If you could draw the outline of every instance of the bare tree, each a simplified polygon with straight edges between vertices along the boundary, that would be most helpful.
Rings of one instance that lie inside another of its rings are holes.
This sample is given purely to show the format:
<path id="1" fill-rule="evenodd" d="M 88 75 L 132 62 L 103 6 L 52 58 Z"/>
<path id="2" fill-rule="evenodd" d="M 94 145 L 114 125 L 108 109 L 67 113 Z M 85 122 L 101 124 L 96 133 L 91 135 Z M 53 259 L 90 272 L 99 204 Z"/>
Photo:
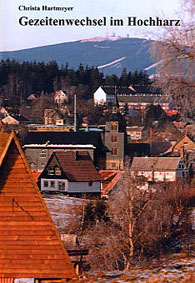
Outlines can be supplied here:
<path id="1" fill-rule="evenodd" d="M 143 191 L 143 180 L 137 180 L 131 177 L 130 170 L 126 169 L 122 179 L 117 189 L 109 199 L 107 203 L 107 211 L 105 211 L 107 218 L 107 222 L 99 220 L 85 230 L 82 236 L 82 242 L 90 245 L 89 261 L 91 266 L 96 269 L 113 269 L 120 268 L 125 270 L 129 268 L 135 261 L 143 259 L 144 257 L 159 256 L 164 252 L 168 251 L 170 246 L 174 240 L 188 233 L 191 227 L 191 223 L 189 220 L 189 202 L 192 198 L 193 192 L 181 182 L 170 185 L 166 183 L 156 184 L 152 191 Z"/>
<path id="2" fill-rule="evenodd" d="M 192 117 L 195 112 L 195 81 L 195 72 L 194 74 L 195 66 L 195 27 L 193 23 L 193 16 L 195 9 L 195 0 L 183 0 L 182 13 L 181 20 L 182 22 L 180 27 L 176 28 L 169 28 L 161 39 L 153 44 L 152 53 L 154 58 L 159 62 L 158 66 L 157 81 L 157 85 L 161 87 L 166 94 L 170 95 L 173 99 L 174 104 L 178 107 L 181 113 L 185 116 Z"/>

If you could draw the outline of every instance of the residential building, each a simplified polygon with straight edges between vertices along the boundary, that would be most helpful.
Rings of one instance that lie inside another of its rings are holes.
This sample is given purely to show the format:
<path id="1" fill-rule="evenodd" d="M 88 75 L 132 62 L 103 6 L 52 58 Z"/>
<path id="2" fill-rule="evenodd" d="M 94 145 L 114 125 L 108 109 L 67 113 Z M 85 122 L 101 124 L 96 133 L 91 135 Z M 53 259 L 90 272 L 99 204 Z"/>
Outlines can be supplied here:
<path id="1" fill-rule="evenodd" d="M 190 152 L 195 152 L 195 143 L 189 136 L 185 135 L 175 143 L 172 149 L 173 152 L 180 152 L 181 150 L 185 150 L 184 151 L 189 153 Z"/>
<path id="2" fill-rule="evenodd" d="M 14 133 L 8 134 L 1 130 L 0 135 L 0 211 L 1 248 L 0 282 L 14 283 L 16 279 L 20 282 L 26 281 L 38 283 L 47 281 L 48 282 L 64 282 L 70 278 L 75 278 L 76 276 L 73 266 L 57 231 L 44 201 L 38 188 L 34 182 L 29 166 L 18 141 Z"/>
<path id="3" fill-rule="evenodd" d="M 126 129 L 127 137 L 129 141 L 137 141 L 142 139 L 143 135 L 143 131 L 144 127 L 135 126 L 129 127 L 131 126 L 127 126 Z"/>
<path id="4" fill-rule="evenodd" d="M 117 88 L 115 87 L 101 86 L 95 91 L 94 96 L 94 104 L 111 104 L 116 105 Z M 126 89 L 125 90 L 126 92 Z"/>
<path id="5" fill-rule="evenodd" d="M 146 95 L 140 95 L 135 94 L 133 95 L 125 95 L 127 96 L 121 95 L 117 95 L 117 99 L 118 103 L 120 109 L 124 111 L 124 110 L 127 111 L 127 109 L 145 110 L 149 105 L 160 105 L 163 110 L 168 110 L 169 108 L 169 97 L 165 95 L 150 95 L 152 94 Z"/>
<path id="6" fill-rule="evenodd" d="M 68 101 L 68 97 L 67 97 L 66 93 L 61 90 L 57 91 L 56 90 L 54 97 L 54 101 L 58 106 L 62 106 L 63 105 Z"/>
<path id="7" fill-rule="evenodd" d="M 101 193 L 101 177 L 94 165 L 92 161 L 88 152 L 81 152 L 77 151 L 75 152 L 54 152 L 51 156 L 48 162 L 43 171 L 39 177 L 40 183 L 40 187 L 41 191 L 59 192 L 71 195 L 93 194 L 100 195 Z"/>
<path id="8" fill-rule="evenodd" d="M 129 108 L 141 109 L 145 109 L 147 105 L 147 103 L 151 104 L 156 102 L 160 103 L 160 101 L 159 97 L 163 97 L 162 92 L 158 89 L 150 86 L 144 85 L 130 85 L 129 87 L 103 86 L 101 86 L 95 91 L 94 96 L 94 104 L 108 104 L 110 103 L 116 105 L 119 101 L 120 108 L 122 108 L 126 105 L 122 103 L 124 102 L 124 101 L 120 101 L 122 97 L 128 97 L 130 100 L 125 101 L 126 102 L 124 103 L 129 103 Z M 143 103 L 142 103 L 141 99 L 141 97 L 151 97 L 149 96 L 153 96 L 156 98 L 152 99 L 143 99 Z M 140 100 L 138 99 L 134 99 L 134 101 L 131 101 L 130 96 L 135 96 L 140 98 Z M 142 105 L 139 104 L 141 103 L 143 104 Z"/>
<path id="9" fill-rule="evenodd" d="M 134 157 L 131 166 L 131 172 L 132 176 L 138 177 L 141 176 L 145 177 L 148 181 L 157 182 L 162 182 L 166 181 L 169 182 L 173 182 L 177 180 L 177 178 L 186 178 L 188 175 L 188 169 L 184 161 L 181 157 Z"/>
<path id="10" fill-rule="evenodd" d="M 29 132 L 26 138 L 23 146 L 25 153 L 27 159 L 31 167 L 32 171 L 37 172 L 35 171 L 41 172 L 44 168 L 46 164 L 53 152 L 58 151 L 88 151 L 96 167 L 104 169 L 105 167 L 105 160 L 107 148 L 103 144 L 101 136 L 101 133 L 95 132 L 44 132 L 44 134 L 41 132 Z"/>

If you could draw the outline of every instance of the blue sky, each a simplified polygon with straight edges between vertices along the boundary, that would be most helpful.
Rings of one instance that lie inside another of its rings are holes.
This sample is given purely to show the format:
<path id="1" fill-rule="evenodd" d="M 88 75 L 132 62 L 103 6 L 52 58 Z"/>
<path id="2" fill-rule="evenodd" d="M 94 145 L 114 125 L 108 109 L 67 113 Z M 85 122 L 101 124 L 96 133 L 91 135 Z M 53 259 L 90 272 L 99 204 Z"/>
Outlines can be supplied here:
<path id="1" fill-rule="evenodd" d="M 1 36 L 0 47 L 0 51 L 4 51 L 15 50 L 52 44 L 89 38 L 97 36 L 106 36 L 107 34 L 111 35 L 114 33 L 118 36 L 126 36 L 128 33 L 130 37 L 155 38 L 162 30 L 158 27 L 131 27 L 127 26 L 127 17 L 136 17 L 139 19 L 144 19 L 157 16 L 161 18 L 172 19 L 179 19 L 179 16 L 175 13 L 180 10 L 180 5 L 182 0 L 96 0 L 92 1 L 88 0 L 1 0 L 0 5 L 1 12 L 0 25 L 0 32 Z M 18 22 L 19 18 L 23 16 L 30 18 L 39 18 L 39 19 L 47 17 L 58 18 L 77 18 L 79 19 L 87 17 L 94 18 L 98 18 L 107 17 L 107 26 L 95 27 L 73 27 L 61 26 L 49 27 L 21 26 Z M 63 7 L 74 7 L 72 11 L 67 12 L 59 11 L 19 11 L 19 6 L 31 7 L 42 7 L 42 5 L 46 5 L 50 7 L 56 6 Z M 111 27 L 109 23 L 110 17 L 114 17 L 119 19 L 123 19 L 124 24 L 120 27 Z"/>

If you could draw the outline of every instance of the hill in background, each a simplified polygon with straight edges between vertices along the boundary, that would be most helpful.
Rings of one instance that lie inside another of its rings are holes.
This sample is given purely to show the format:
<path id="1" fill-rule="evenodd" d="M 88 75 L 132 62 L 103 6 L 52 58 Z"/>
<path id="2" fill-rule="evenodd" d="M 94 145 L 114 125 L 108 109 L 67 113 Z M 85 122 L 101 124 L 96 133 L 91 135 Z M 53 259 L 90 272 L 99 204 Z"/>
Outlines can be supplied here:
<path id="1" fill-rule="evenodd" d="M 150 48 L 152 40 L 148 40 L 139 38 L 122 38 L 94 38 L 86 40 L 71 42 L 33 48 L 15 51 L 4 52 L 0 52 L 0 58 L 3 60 L 10 59 L 10 60 L 14 59 L 19 62 L 28 61 L 35 61 L 39 62 L 42 61 L 46 63 L 52 61 L 56 61 L 59 66 L 68 62 L 70 68 L 77 68 L 81 62 L 85 66 L 87 65 L 96 67 L 105 74 L 113 74 L 120 75 L 123 69 L 126 68 L 128 72 L 131 71 L 147 70 L 148 74 L 152 74 L 155 73 L 155 68 L 151 67 L 155 62 L 151 59 Z"/>

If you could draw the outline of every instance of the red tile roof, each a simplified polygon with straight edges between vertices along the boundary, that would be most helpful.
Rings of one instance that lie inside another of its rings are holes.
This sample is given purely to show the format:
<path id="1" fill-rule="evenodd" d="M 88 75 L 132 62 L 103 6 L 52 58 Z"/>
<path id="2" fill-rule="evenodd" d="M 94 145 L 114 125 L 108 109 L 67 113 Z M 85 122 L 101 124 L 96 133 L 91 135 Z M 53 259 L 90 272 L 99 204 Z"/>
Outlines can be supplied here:
<path id="1" fill-rule="evenodd" d="M 38 188 L 33 180 L 31 173 L 24 155 L 17 139 L 14 133 L 8 134 L 2 131 L 0 133 L 0 259 L 0 278 L 72 278 L 76 276 L 68 255 L 63 245 Z"/>
<path id="2" fill-rule="evenodd" d="M 103 178 L 102 185 L 102 195 L 104 196 L 109 194 L 114 187 L 116 185 L 123 174 L 125 172 L 121 171 L 110 171 L 100 170 L 99 173 L 102 177 Z"/>

